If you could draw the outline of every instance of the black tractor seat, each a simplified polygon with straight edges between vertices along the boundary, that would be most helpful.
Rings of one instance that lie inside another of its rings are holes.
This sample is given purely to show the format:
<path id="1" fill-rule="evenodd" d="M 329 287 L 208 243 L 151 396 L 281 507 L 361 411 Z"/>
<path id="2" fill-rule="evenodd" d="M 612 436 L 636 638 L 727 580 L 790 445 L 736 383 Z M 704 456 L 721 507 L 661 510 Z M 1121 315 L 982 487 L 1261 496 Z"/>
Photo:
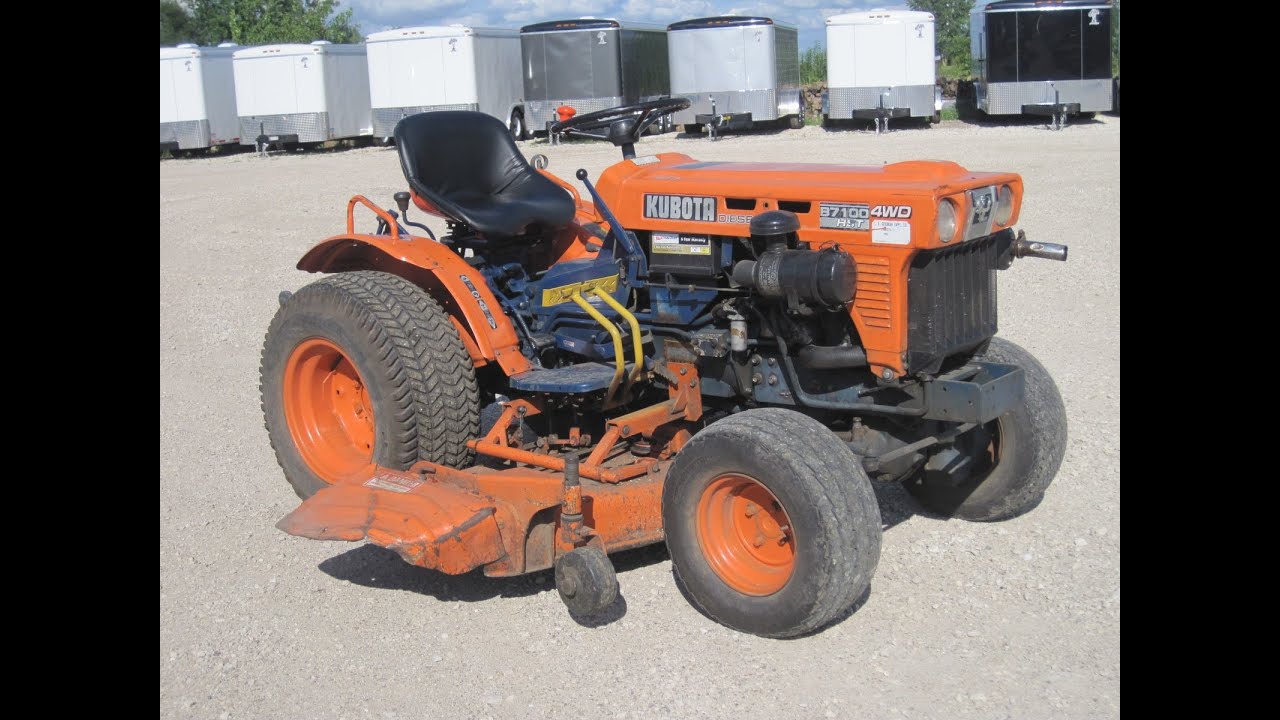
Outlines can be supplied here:
<path id="1" fill-rule="evenodd" d="M 501 121 L 484 113 L 468 111 L 439 111 L 416 114 L 404 118 L 395 126 L 394 135 L 404 173 L 413 192 L 453 220 L 466 225 L 487 238 L 511 238 L 531 231 L 557 229 L 568 224 L 575 215 L 575 205 L 568 192 L 532 168 L 518 150 L 507 128 Z"/>

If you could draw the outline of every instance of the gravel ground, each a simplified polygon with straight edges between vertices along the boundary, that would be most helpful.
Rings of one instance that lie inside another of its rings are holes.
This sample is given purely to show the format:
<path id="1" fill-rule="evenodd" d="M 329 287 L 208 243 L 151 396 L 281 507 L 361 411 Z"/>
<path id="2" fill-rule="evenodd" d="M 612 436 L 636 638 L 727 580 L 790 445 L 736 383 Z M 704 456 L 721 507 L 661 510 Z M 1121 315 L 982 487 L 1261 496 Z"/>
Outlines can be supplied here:
<path id="1" fill-rule="evenodd" d="M 883 554 L 868 602 L 854 615 L 814 637 L 774 642 L 730 631 L 701 616 L 680 596 L 662 547 L 625 554 L 617 560 L 623 601 L 593 627 L 580 626 L 564 611 L 547 573 L 521 578 L 452 577 L 410 567 L 382 548 L 299 540 L 272 526 L 298 503 L 275 462 L 262 426 L 257 385 L 258 354 L 279 293 L 310 281 L 292 266 L 315 241 L 341 230 L 347 198 L 359 192 L 386 206 L 403 183 L 394 150 L 381 148 L 260 158 L 250 155 L 160 162 L 160 716 L 176 718 L 537 718 L 573 715 L 608 718 L 774 717 L 779 718 L 1100 718 L 1120 715 L 1120 369 L 1119 118 L 1104 117 L 1055 133 L 1036 125 L 977 127 L 956 122 L 884 135 L 817 128 L 726 137 L 715 144 L 698 138 L 645 139 L 641 153 L 677 150 L 705 159 L 878 163 L 923 158 L 954 160 L 975 170 L 1011 170 L 1023 174 L 1027 193 L 1020 225 L 1031 238 L 1072 244 L 1067 265 L 1026 259 L 1001 275 L 1001 333 L 1035 353 L 1058 380 L 1070 419 L 1066 462 L 1039 509 L 1000 524 L 972 524 L 920 515 L 900 487 L 878 488 L 886 526 Z M 619 156 L 613 147 L 587 142 L 551 147 L 523 142 L 525 153 L 544 152 L 563 177 L 584 166 L 594 177 Z"/>

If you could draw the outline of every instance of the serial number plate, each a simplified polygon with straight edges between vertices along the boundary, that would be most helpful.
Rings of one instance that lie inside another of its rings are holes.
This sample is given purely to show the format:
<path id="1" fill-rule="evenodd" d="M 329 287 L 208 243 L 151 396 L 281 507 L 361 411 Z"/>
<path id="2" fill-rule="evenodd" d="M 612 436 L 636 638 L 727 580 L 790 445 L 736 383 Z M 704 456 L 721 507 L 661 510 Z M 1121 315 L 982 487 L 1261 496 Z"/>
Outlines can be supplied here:
<path id="1" fill-rule="evenodd" d="M 865 204 L 831 203 L 820 203 L 820 227 L 825 228 L 854 231 L 866 231 L 870 229 L 870 207 Z"/>

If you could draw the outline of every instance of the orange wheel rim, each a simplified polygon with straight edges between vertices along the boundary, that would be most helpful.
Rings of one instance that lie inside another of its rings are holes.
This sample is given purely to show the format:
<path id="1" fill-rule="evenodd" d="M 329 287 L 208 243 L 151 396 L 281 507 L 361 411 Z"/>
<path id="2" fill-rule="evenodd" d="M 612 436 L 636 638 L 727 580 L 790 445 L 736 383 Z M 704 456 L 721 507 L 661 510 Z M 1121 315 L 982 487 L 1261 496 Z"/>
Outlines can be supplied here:
<path id="1" fill-rule="evenodd" d="M 372 465 L 375 422 L 367 388 L 355 367 L 345 353 L 329 340 L 312 337 L 298 345 L 289 357 L 284 370 L 283 401 L 286 421 L 293 441 L 304 461 L 317 476 L 330 484 L 357 477 Z"/>
<path id="2" fill-rule="evenodd" d="M 793 573 L 795 562 L 795 536 L 789 517 L 773 493 L 762 484 L 748 476 L 732 473 L 716 477 L 704 491 L 698 503 L 696 522 L 697 537 L 704 556 L 712 570 L 731 588 L 746 595 L 761 596 L 773 594 L 785 586 Z"/>

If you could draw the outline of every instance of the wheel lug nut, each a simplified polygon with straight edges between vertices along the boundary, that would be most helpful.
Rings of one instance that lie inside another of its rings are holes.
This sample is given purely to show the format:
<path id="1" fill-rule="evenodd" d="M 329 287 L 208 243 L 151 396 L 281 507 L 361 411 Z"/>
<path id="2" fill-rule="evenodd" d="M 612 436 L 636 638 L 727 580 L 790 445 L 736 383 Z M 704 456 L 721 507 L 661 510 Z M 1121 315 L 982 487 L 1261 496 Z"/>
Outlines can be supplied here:
<path id="1" fill-rule="evenodd" d="M 746 507 L 745 514 L 749 517 L 753 517 L 758 513 L 759 509 L 754 503 L 748 503 Z"/>
<path id="2" fill-rule="evenodd" d="M 760 547 L 764 544 L 765 540 L 764 536 L 758 533 L 754 541 L 754 547 Z"/>

